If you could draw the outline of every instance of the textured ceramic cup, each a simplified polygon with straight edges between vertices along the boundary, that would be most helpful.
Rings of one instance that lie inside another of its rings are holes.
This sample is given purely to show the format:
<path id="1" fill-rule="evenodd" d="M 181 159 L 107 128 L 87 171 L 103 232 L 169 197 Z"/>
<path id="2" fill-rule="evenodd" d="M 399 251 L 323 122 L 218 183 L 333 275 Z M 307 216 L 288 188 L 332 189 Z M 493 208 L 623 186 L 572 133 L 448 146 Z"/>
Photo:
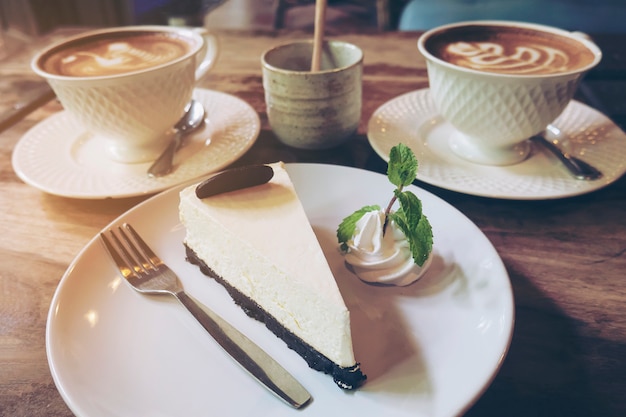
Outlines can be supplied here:
<path id="1" fill-rule="evenodd" d="M 601 53 L 597 46 L 580 34 L 541 25 L 498 21 L 477 21 L 456 23 L 435 28 L 422 35 L 418 40 L 418 50 L 426 59 L 431 96 L 438 111 L 457 130 L 449 141 L 451 149 L 459 156 L 473 162 L 490 165 L 508 165 L 518 163 L 527 157 L 530 149 L 529 138 L 541 132 L 561 114 L 573 96 L 583 75 L 600 61 Z M 462 55 L 463 59 L 484 64 L 501 63 L 501 72 L 493 72 L 482 66 L 467 67 L 442 52 L 442 43 L 447 43 L 446 50 L 451 54 Z M 559 63 L 555 71 L 547 73 L 535 73 L 522 65 L 528 61 L 544 59 L 551 64 Z M 540 43 L 517 44 L 499 45 L 500 30 L 515 41 L 527 36 Z M 569 52 L 561 55 L 558 45 L 567 45 Z M 450 45 L 457 45 L 450 52 Z M 572 65 L 574 59 L 580 64 Z"/>
<path id="2" fill-rule="evenodd" d="M 65 109 L 79 121 L 91 135 L 100 137 L 105 143 L 111 159 L 125 163 L 136 163 L 154 160 L 163 150 L 171 138 L 171 129 L 183 114 L 184 108 L 191 98 L 195 84 L 214 64 L 218 51 L 217 39 L 205 30 L 159 26 L 129 26 L 92 31 L 64 40 L 48 47 L 33 58 L 31 66 L 36 73 L 47 80 Z M 160 54 L 164 47 L 156 43 L 151 47 L 133 46 L 128 48 L 124 46 L 127 39 L 143 35 L 175 40 L 181 48 L 177 55 L 167 55 L 166 59 L 158 60 L 152 56 Z M 97 65 L 93 63 L 128 63 L 124 70 L 105 74 L 101 71 L 74 73 L 64 72 L 56 68 L 74 61 L 85 60 L 85 65 Z M 106 44 L 108 49 L 98 49 L 97 53 L 82 51 L 80 48 L 95 42 Z M 146 58 L 157 60 L 144 67 L 135 66 L 134 58 Z M 74 51 L 70 58 L 58 58 L 67 51 Z M 86 59 L 93 59 L 91 64 Z"/>
<path id="3" fill-rule="evenodd" d="M 285 44 L 266 51 L 262 57 L 263 83 L 268 117 L 272 130 L 280 141 L 287 145 L 301 149 L 326 149 L 337 146 L 354 134 L 360 122 L 362 97 L 362 70 L 363 54 L 360 48 L 350 43 L 332 40 L 324 42 L 321 59 L 321 71 L 311 73 L 313 43 L 305 41 Z"/>

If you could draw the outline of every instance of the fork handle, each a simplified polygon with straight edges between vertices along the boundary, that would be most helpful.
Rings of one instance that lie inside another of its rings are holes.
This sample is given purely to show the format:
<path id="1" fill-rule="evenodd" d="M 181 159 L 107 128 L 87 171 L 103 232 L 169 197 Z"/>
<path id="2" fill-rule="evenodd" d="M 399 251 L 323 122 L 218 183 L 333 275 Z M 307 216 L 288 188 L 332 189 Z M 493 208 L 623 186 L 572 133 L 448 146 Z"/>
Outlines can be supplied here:
<path id="1" fill-rule="evenodd" d="M 307 390 L 277 362 L 256 344 L 207 307 L 202 305 L 186 293 L 182 291 L 175 294 L 177 298 L 226 352 L 230 354 L 241 366 L 272 392 L 295 408 L 299 408 L 308 402 L 311 397 Z"/>

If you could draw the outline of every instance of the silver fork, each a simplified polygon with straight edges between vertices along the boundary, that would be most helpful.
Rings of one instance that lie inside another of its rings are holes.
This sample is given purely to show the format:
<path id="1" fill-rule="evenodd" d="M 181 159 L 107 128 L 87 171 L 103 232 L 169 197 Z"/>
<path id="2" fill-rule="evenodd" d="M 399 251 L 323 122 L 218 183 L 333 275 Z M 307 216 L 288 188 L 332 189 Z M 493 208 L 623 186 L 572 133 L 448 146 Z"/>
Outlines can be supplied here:
<path id="1" fill-rule="evenodd" d="M 148 246 L 130 224 L 125 223 L 117 228 L 99 234 L 107 251 L 126 280 L 136 290 L 145 294 L 169 294 L 177 298 L 220 345 L 246 370 L 267 388 L 294 408 L 299 408 L 308 402 L 311 398 L 306 389 L 277 362 L 249 339 L 205 306 L 201 307 L 193 298 L 186 294 L 177 276 Z"/>

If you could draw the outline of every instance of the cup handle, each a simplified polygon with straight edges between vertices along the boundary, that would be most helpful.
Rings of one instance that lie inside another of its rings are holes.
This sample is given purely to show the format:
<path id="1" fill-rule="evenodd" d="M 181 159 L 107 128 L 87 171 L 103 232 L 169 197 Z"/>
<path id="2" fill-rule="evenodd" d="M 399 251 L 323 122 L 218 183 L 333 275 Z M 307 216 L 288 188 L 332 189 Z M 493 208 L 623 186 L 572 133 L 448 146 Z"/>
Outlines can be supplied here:
<path id="1" fill-rule="evenodd" d="M 580 31 L 573 31 L 569 33 L 574 37 L 577 38 L 582 41 L 591 44 L 600 51 L 599 47 L 592 37 L 588 34 L 584 32 Z"/>
<path id="2" fill-rule="evenodd" d="M 195 76 L 196 83 L 197 82 L 206 75 L 209 70 L 213 67 L 217 59 L 219 51 L 219 44 L 217 36 L 209 31 L 205 28 L 193 28 L 193 31 L 202 36 L 204 40 L 204 45 L 196 57 L 198 61 Z"/>
<path id="3" fill-rule="evenodd" d="M 592 41 L 592 40 L 591 36 L 584 32 L 580 31 L 573 31 L 569 33 L 571 34 L 571 35 L 580 39 L 589 40 L 587 41 Z"/>

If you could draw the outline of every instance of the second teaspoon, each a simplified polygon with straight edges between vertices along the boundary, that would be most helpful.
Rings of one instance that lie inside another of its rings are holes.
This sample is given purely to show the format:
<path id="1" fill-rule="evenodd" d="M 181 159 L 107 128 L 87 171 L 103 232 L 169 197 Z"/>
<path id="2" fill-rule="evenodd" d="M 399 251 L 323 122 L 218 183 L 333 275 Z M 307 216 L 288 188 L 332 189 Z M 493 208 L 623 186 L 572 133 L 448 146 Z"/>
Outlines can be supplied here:
<path id="1" fill-rule="evenodd" d="M 576 179 L 583 180 L 596 180 L 602 177 L 604 175 L 599 170 L 587 163 L 569 154 L 558 147 L 558 146 L 541 134 L 540 134 L 530 138 L 540 144 L 554 154 L 565 166 Z"/>
<path id="2" fill-rule="evenodd" d="M 174 155 L 181 145 L 183 136 L 197 129 L 203 124 L 205 115 L 205 109 L 201 103 L 192 99 L 185 108 L 185 112 L 182 118 L 174 125 L 175 134 L 174 138 L 163 152 L 148 169 L 148 177 L 160 177 L 168 174 L 172 171 Z"/>

